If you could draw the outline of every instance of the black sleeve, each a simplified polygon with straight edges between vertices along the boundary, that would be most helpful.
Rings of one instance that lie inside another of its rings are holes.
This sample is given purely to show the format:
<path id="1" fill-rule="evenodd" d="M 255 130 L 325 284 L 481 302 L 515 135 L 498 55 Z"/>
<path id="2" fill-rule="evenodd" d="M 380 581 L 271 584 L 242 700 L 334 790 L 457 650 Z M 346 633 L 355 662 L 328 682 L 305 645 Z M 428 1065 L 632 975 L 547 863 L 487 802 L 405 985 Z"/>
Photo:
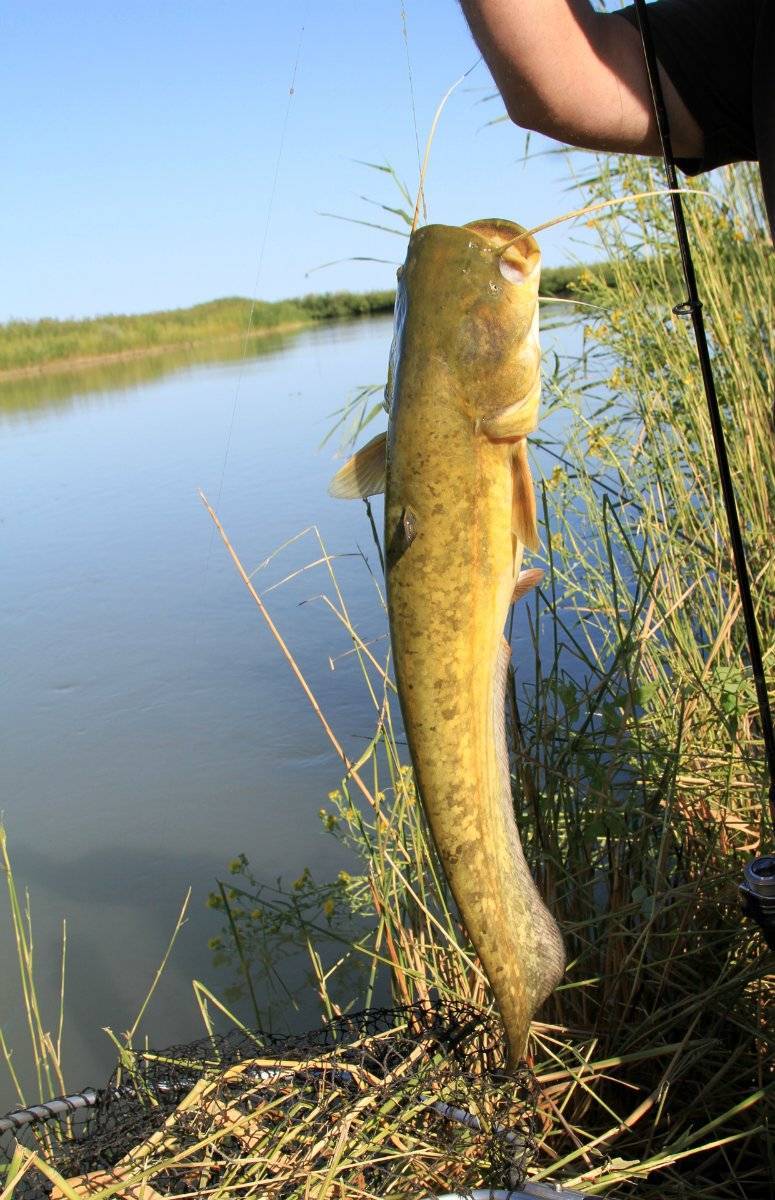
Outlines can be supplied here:
<path id="1" fill-rule="evenodd" d="M 648 5 L 648 14 L 658 59 L 704 134 L 704 153 L 701 159 L 677 160 L 682 170 L 690 176 L 732 162 L 758 159 L 754 131 L 753 100 L 753 71 L 756 28 L 762 0 L 658 0 Z M 635 8 L 631 5 L 617 13 L 638 28 Z"/>

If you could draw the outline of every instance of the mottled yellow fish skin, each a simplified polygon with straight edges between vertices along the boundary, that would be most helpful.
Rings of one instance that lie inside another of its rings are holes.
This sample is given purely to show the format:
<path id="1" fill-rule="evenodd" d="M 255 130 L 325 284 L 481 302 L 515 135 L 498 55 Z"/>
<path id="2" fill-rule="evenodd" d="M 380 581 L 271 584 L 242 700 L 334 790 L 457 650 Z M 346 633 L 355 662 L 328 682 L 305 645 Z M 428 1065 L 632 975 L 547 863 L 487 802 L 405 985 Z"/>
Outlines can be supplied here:
<path id="1" fill-rule="evenodd" d="M 523 1058 L 531 1017 L 562 976 L 565 956 L 558 927 L 540 898 L 524 858 L 514 817 L 504 730 L 504 690 L 509 651 L 502 633 L 525 549 L 515 532 L 515 451 L 527 410 L 536 410 L 540 363 L 536 316 L 540 255 L 532 237 L 499 256 L 498 247 L 524 231 L 505 221 L 481 221 L 466 227 L 425 226 L 413 234 L 399 282 L 387 401 L 389 412 L 385 498 L 385 544 L 389 621 L 398 690 L 413 766 L 434 841 L 465 926 L 489 979 L 505 1026 L 511 1069 Z M 515 409 L 493 439 L 482 429 L 485 422 L 514 405 Z"/>

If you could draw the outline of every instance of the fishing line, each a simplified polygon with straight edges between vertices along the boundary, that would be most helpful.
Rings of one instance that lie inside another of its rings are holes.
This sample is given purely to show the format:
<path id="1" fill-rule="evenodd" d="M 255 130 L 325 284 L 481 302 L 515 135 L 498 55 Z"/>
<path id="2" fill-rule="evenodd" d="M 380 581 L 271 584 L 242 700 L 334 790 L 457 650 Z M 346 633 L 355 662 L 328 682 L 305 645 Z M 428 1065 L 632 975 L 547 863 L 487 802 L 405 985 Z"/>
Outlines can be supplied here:
<path id="1" fill-rule="evenodd" d="M 754 680 L 769 780 L 769 805 L 772 822 L 775 828 L 775 736 L 763 664 L 757 620 L 752 598 L 745 550 L 740 525 L 702 311 L 677 178 L 668 118 L 648 13 L 645 0 L 635 0 L 635 8 L 670 195 L 687 296 L 686 300 L 674 306 L 673 314 L 691 318 L 693 327 L 714 444 L 746 632 L 750 662 Z M 747 865 L 741 887 L 744 912 L 758 923 L 770 948 L 775 949 L 775 855 L 755 859 Z"/>
<path id="2" fill-rule="evenodd" d="M 411 106 L 418 167 L 418 171 L 422 181 L 422 164 L 416 107 L 409 44 L 405 0 L 401 0 L 400 7 L 403 36 L 405 47 Z M 422 202 L 424 218 L 427 222 L 427 210 L 423 193 Z"/>
<path id="3" fill-rule="evenodd" d="M 257 301 L 258 290 L 273 211 L 281 163 L 283 155 L 290 112 L 295 92 L 295 87 L 302 47 L 309 2 L 306 0 L 284 115 L 263 234 L 259 252 L 250 308 L 244 335 L 238 376 L 223 461 L 216 501 L 216 509 L 220 503 L 235 421 L 236 413 L 246 361 L 246 356 L 251 327 Z M 214 530 L 211 536 L 211 545 Z"/>
<path id="4" fill-rule="evenodd" d="M 238 375 L 228 427 L 215 504 L 215 508 L 219 509 L 236 419 L 236 415 L 244 372 L 251 328 L 257 302 L 259 285 L 262 274 L 265 253 L 274 206 L 279 174 L 283 156 L 291 107 L 294 95 L 309 5 L 309 0 L 305 0 L 297 47 L 288 90 L 288 94 L 278 147 L 263 233 L 259 251 L 249 313 L 243 336 Z M 211 526 L 206 557 L 200 588 L 200 600 L 205 588 L 212 556 L 216 529 Z M 199 624 L 194 639 L 195 644 L 198 639 Z"/>

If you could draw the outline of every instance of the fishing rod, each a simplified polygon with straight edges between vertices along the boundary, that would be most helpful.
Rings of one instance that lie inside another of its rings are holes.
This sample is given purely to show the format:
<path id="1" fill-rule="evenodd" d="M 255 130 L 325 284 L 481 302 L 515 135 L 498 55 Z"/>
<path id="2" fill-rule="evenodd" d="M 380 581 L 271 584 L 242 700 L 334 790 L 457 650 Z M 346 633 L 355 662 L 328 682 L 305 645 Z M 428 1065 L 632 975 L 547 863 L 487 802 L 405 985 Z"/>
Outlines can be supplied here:
<path id="1" fill-rule="evenodd" d="M 675 305 L 672 310 L 675 316 L 691 319 L 694 333 L 714 444 L 747 638 L 749 657 L 754 680 L 769 781 L 769 806 L 773 829 L 775 831 L 775 732 L 764 671 L 757 620 L 751 593 L 750 580 L 718 402 L 703 315 L 677 178 L 668 118 L 647 7 L 646 0 L 634 0 L 637 19 L 668 184 L 687 296 L 686 300 Z M 740 886 L 743 912 L 757 923 L 768 946 L 775 950 L 775 855 L 765 855 L 752 860 L 745 866 L 743 882 Z"/>

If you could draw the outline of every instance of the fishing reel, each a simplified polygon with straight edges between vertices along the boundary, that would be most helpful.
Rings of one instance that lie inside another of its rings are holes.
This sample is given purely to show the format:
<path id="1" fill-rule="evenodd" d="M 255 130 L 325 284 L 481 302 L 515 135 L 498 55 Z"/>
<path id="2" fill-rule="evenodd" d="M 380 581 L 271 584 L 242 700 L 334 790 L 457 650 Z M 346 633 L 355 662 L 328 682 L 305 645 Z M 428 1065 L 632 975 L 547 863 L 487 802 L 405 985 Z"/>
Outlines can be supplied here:
<path id="1" fill-rule="evenodd" d="M 758 925 L 769 948 L 775 951 L 775 855 L 768 855 L 751 860 L 744 869 L 744 881 L 739 887 L 744 915 L 754 920 Z"/>

